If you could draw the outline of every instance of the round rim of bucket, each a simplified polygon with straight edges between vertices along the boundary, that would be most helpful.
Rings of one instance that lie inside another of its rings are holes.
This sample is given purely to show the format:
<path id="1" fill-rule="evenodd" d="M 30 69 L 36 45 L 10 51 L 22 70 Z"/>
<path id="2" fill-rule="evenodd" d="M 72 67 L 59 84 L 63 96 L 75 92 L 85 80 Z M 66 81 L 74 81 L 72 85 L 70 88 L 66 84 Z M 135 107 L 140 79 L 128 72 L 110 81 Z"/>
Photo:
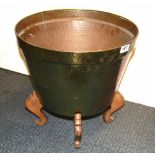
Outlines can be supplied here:
<path id="1" fill-rule="evenodd" d="M 27 16 L 26 16 L 20 20 L 19 20 L 15 26 L 14 30 L 17 37 L 25 43 L 34 47 L 37 48 L 45 50 L 58 52 L 69 53 L 83 54 L 83 53 L 87 54 L 85 53 L 95 53 L 109 51 L 116 49 L 120 49 L 121 47 L 132 43 L 136 41 L 137 35 L 138 37 L 139 32 L 138 28 L 136 24 L 130 20 L 122 16 L 109 12 L 97 10 L 83 9 L 52 9 L 54 10 L 39 11 L 41 12 L 34 13 Z M 79 51 L 67 52 L 67 51 L 51 49 L 43 47 L 38 46 L 27 41 L 26 41 L 20 37 L 18 32 L 17 31 L 19 24 L 25 20 L 30 17 L 44 13 L 60 12 L 61 11 L 77 11 L 82 12 L 80 11 L 85 12 L 93 12 L 106 14 L 117 18 L 118 19 L 123 20 L 129 23 L 133 26 L 134 26 L 136 33 L 135 33 L 133 38 L 129 41 L 128 41 L 120 46 L 115 46 L 111 48 L 108 48 L 104 50 L 100 50 L 90 51 L 92 52 L 87 51 L 83 52 L 81 51 L 77 52 Z"/>

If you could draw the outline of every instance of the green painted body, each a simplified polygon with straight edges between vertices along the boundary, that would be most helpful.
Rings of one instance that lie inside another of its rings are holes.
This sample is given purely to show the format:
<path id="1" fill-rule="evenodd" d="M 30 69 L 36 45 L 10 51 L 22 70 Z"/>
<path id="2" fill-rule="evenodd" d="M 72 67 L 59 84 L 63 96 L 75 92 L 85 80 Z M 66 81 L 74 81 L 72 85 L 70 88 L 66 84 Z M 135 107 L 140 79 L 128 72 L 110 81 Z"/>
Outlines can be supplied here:
<path id="1" fill-rule="evenodd" d="M 23 49 L 26 60 L 31 76 L 32 81 L 36 91 L 42 99 L 44 108 L 50 112 L 62 115 L 69 116 L 73 116 L 77 112 L 81 112 L 83 117 L 88 116 L 95 115 L 106 110 L 110 106 L 115 92 L 116 82 L 122 58 L 125 55 L 119 53 L 120 49 L 115 49 L 110 51 L 104 52 L 92 53 L 84 53 L 58 52 L 49 52 L 48 50 L 35 47 L 27 45 L 20 40 L 19 46 Z"/>

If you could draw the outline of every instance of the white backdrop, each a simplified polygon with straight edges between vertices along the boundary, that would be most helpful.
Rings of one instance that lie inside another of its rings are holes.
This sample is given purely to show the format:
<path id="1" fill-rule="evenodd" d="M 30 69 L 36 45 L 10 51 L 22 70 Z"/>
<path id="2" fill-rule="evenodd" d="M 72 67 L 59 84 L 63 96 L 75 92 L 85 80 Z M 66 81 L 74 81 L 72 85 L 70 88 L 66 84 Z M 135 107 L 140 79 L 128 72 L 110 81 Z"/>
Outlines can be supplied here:
<path id="1" fill-rule="evenodd" d="M 139 28 L 139 34 L 137 42 L 137 49 L 134 57 L 129 66 L 119 89 L 127 100 L 131 101 L 136 102 L 150 106 L 155 107 L 155 97 L 154 99 L 155 91 L 154 93 L 155 85 L 155 60 L 154 56 L 155 48 L 154 50 L 155 38 L 155 0 L 149 0 L 115 0 L 0 0 L 0 67 L 25 74 L 28 74 L 28 72 L 23 61 L 20 56 L 17 49 L 16 38 L 15 39 L 14 28 L 15 24 L 22 18 L 30 14 L 45 10 L 58 9 L 66 8 L 93 9 L 100 10 L 115 13 L 121 15 L 133 21 Z"/>

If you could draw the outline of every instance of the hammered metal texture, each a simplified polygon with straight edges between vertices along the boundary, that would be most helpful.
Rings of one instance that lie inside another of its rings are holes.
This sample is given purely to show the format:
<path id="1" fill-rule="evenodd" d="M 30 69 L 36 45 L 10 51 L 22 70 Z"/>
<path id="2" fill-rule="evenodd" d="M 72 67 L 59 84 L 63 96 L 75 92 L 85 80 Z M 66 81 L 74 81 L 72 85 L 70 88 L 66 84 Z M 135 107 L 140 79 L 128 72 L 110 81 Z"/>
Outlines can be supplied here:
<path id="1" fill-rule="evenodd" d="M 95 115 L 104 111 L 110 106 L 115 92 L 116 83 L 122 60 L 125 55 L 133 50 L 136 37 L 138 33 L 137 27 L 133 23 L 122 17 L 107 13 L 98 11 L 78 10 L 58 10 L 54 11 L 49 11 L 35 14 L 24 19 L 19 22 L 16 27 L 16 32 L 18 43 L 24 54 L 31 76 L 32 82 L 36 90 L 43 102 L 44 109 L 50 112 L 66 116 L 74 116 L 75 113 L 81 113 L 82 117 Z M 120 53 L 121 46 L 125 44 L 130 44 L 130 48 L 128 52 Z"/>

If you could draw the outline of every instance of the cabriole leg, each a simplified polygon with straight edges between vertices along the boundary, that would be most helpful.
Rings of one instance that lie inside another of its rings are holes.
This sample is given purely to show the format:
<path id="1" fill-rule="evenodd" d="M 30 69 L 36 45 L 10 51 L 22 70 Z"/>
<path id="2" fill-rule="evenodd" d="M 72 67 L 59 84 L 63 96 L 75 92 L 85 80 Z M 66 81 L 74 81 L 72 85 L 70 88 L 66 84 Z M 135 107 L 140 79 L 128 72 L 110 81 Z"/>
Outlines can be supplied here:
<path id="1" fill-rule="evenodd" d="M 75 138 L 75 146 L 76 148 L 80 148 L 81 139 L 82 133 L 82 125 L 81 114 L 80 113 L 76 113 L 74 119 L 74 126 L 75 126 L 74 130 Z"/>
<path id="2" fill-rule="evenodd" d="M 29 96 L 25 102 L 25 108 L 31 112 L 39 118 L 38 122 L 37 120 L 36 123 L 37 125 L 42 126 L 47 122 L 47 118 L 43 111 L 42 110 L 43 107 L 41 102 L 35 91 L 33 91 L 33 93 Z"/>
<path id="3" fill-rule="evenodd" d="M 103 118 L 106 123 L 111 123 L 113 121 L 113 117 L 112 114 L 118 110 L 123 107 L 124 103 L 124 98 L 121 93 L 117 91 L 115 94 L 113 101 L 110 108 L 103 114 Z"/>

